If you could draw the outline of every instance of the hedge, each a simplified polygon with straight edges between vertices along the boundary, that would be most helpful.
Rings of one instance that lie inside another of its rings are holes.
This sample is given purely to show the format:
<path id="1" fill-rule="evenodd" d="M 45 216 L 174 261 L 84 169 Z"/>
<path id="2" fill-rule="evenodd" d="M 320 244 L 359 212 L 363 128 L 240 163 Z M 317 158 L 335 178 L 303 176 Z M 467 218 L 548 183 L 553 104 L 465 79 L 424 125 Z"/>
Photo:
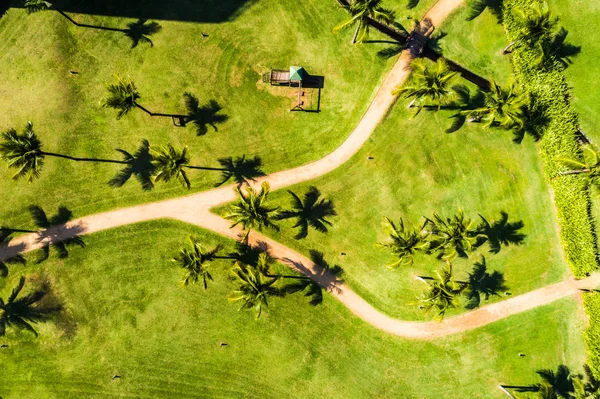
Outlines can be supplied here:
<path id="1" fill-rule="evenodd" d="M 537 131 L 540 135 L 540 148 L 545 177 L 553 189 L 562 245 L 568 262 L 575 276 L 581 278 L 598 269 L 597 242 L 591 210 L 591 201 L 588 181 L 586 176 L 580 175 L 561 176 L 559 173 L 563 168 L 558 158 L 582 159 L 581 149 L 577 141 L 578 121 L 577 116 L 570 103 L 570 91 L 561 66 L 554 59 L 547 59 L 539 63 L 539 50 L 520 45 L 513 48 L 512 60 L 515 73 L 524 90 L 530 94 L 532 101 L 532 113 L 539 116 L 533 118 L 538 127 Z M 584 294 L 584 307 L 589 318 L 589 325 L 583 335 L 588 354 L 588 364 L 596 377 L 600 379 L 600 292 Z M 504 0 L 504 26 L 510 42 L 518 38 L 519 27 L 513 13 L 514 9 L 522 9 L 536 3 L 542 6 L 542 0 Z M 549 36 L 542 41 L 542 46 L 548 51 Z"/>
<path id="2" fill-rule="evenodd" d="M 578 125 L 578 118 L 570 103 L 570 91 L 561 65 L 548 56 L 541 64 L 539 60 L 539 50 L 523 44 L 513 47 L 512 60 L 516 76 L 525 91 L 530 94 L 532 101 L 532 119 L 540 136 L 540 150 L 546 179 L 552 187 L 560 231 L 560 237 L 567 261 L 575 277 L 582 278 L 598 269 L 597 243 L 591 211 L 591 200 L 587 176 L 577 175 L 562 176 L 558 173 L 566 168 L 557 160 L 561 158 L 582 159 L 582 153 L 577 139 Z M 536 3 L 542 4 L 542 0 L 504 0 L 504 25 L 509 41 L 517 40 L 520 29 L 512 10 L 522 9 Z M 550 36 L 542 40 L 542 45 L 547 48 L 550 42 Z"/>

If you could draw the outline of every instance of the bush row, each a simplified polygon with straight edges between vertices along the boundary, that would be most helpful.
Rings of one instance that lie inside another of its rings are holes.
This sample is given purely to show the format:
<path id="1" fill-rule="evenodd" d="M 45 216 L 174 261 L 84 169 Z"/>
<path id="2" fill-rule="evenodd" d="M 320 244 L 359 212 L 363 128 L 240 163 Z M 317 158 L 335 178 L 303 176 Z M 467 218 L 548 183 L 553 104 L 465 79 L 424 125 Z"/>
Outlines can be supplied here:
<path id="1" fill-rule="evenodd" d="M 547 56 L 540 64 L 540 50 L 524 44 L 513 47 L 512 60 L 515 73 L 523 88 L 532 97 L 532 107 L 531 111 L 533 127 L 540 136 L 540 147 L 545 177 L 553 188 L 555 204 L 557 211 L 561 239 L 566 258 L 575 276 L 581 278 L 598 269 L 597 244 L 591 212 L 591 201 L 587 177 L 580 175 L 559 176 L 559 172 L 564 169 L 559 158 L 581 159 L 582 155 L 577 139 L 578 125 L 577 116 L 570 103 L 570 90 L 560 64 Z M 518 39 L 520 27 L 514 11 L 542 2 L 541 0 L 504 0 L 504 23 L 509 42 Z M 550 39 L 542 40 L 542 46 L 549 47 Z M 551 48 L 546 48 L 548 54 Z"/>

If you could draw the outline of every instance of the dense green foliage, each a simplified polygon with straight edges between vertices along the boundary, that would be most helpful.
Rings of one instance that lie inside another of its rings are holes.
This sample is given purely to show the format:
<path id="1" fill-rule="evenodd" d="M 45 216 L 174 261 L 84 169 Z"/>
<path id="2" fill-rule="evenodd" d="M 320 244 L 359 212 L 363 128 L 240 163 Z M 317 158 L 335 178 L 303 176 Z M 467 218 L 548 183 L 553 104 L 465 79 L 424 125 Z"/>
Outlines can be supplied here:
<path id="1" fill-rule="evenodd" d="M 515 72 L 525 91 L 530 94 L 532 101 L 532 126 L 541 137 L 540 142 L 541 156 L 544 163 L 544 171 L 547 179 L 553 187 L 560 229 L 560 235 L 567 260 L 576 276 L 582 277 L 598 268 L 596 252 L 596 239 L 590 213 L 591 205 L 587 180 L 579 176 L 559 176 L 560 171 L 564 169 L 558 158 L 581 159 L 581 151 L 576 138 L 578 127 L 577 116 L 569 101 L 569 86 L 563 73 L 561 65 L 551 57 L 546 57 L 539 63 L 539 51 L 528 46 L 516 45 L 513 50 L 512 56 Z M 522 28 L 516 11 L 529 7 L 532 3 L 527 0 L 507 0 L 505 4 L 504 21 L 509 41 L 518 40 Z M 541 46 L 548 46 L 551 38 L 548 33 L 541 38 Z"/>
<path id="2" fill-rule="evenodd" d="M 588 364 L 596 376 L 600 376 L 600 293 L 596 292 L 591 293 L 586 293 L 583 299 L 583 303 L 589 318 L 589 324 L 584 334 L 584 339 L 588 353 Z"/>

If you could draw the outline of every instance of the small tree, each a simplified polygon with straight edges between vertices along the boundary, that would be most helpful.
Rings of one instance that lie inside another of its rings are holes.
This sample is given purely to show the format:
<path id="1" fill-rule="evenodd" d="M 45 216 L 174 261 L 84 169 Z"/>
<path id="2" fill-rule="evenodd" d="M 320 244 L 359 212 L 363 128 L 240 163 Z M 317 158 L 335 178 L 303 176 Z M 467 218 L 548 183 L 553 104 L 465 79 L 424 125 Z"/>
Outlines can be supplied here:
<path id="1" fill-rule="evenodd" d="M 405 228 L 404 221 L 400 218 L 398 226 L 387 217 L 383 217 L 382 225 L 385 232 L 389 237 L 390 241 L 375 244 L 377 246 L 386 249 L 391 252 L 394 258 L 386 265 L 393 269 L 402 266 L 412 266 L 414 259 L 414 255 L 419 252 L 426 252 L 429 248 L 429 244 L 427 241 L 428 233 L 422 228 L 419 230 Z"/>
<path id="2" fill-rule="evenodd" d="M 437 62 L 435 68 L 428 66 L 420 59 L 412 63 L 412 79 L 405 85 L 396 87 L 393 91 L 393 95 L 401 95 L 407 98 L 414 98 L 409 106 L 417 106 L 416 116 L 426 105 L 435 105 L 439 110 L 441 106 L 449 103 L 456 98 L 457 92 L 459 86 L 454 86 L 454 81 L 458 74 L 457 72 L 451 70 L 446 61 L 441 57 Z"/>
<path id="3" fill-rule="evenodd" d="M 278 231 L 279 227 L 273 222 L 277 216 L 278 207 L 270 207 L 266 204 L 270 190 L 270 185 L 266 182 L 262 182 L 261 189 L 257 192 L 253 187 L 246 187 L 243 192 L 239 186 L 235 188 L 239 201 L 230 206 L 225 218 L 233 221 L 232 228 L 240 224 L 242 228 L 246 233 L 242 241 L 247 241 L 249 234 L 252 229 L 257 229 L 261 232 L 264 227 Z"/>
<path id="4" fill-rule="evenodd" d="M 283 296 L 284 292 L 276 285 L 280 277 L 267 277 L 263 271 L 258 267 L 247 265 L 236 261 L 231 272 L 232 276 L 239 286 L 229 294 L 229 301 L 235 303 L 241 303 L 239 310 L 246 309 L 252 309 L 255 313 L 256 319 L 259 318 L 264 310 L 268 310 L 268 298 L 272 296 L 279 297 Z"/>
<path id="5" fill-rule="evenodd" d="M 214 280 L 207 267 L 216 260 L 221 259 L 230 259 L 233 257 L 227 256 L 218 256 L 219 252 L 224 248 L 219 244 L 209 250 L 205 250 L 199 239 L 193 236 L 188 236 L 189 246 L 181 248 L 178 254 L 171 260 L 186 271 L 182 283 L 184 287 L 191 283 L 194 284 L 201 280 L 206 291 L 207 287 L 207 280 Z"/>
<path id="6" fill-rule="evenodd" d="M 434 213 L 432 219 L 427 219 L 427 228 L 431 235 L 430 241 L 432 250 L 437 250 L 441 259 L 449 260 L 457 256 L 464 257 L 468 257 L 468 253 L 474 249 L 479 242 L 477 238 L 479 233 L 477 228 L 473 227 L 473 222 L 464 215 L 463 211 L 459 211 L 457 214 L 445 219 Z"/>
<path id="7" fill-rule="evenodd" d="M 460 305 L 460 296 L 465 287 L 465 285 L 455 281 L 452 274 L 452 265 L 448 262 L 446 267 L 436 272 L 436 277 L 430 280 L 422 279 L 429 287 L 428 291 L 419 297 L 419 301 L 425 313 L 428 313 L 435 308 L 435 319 L 442 320 L 445 314 L 449 309 L 456 308 Z"/>

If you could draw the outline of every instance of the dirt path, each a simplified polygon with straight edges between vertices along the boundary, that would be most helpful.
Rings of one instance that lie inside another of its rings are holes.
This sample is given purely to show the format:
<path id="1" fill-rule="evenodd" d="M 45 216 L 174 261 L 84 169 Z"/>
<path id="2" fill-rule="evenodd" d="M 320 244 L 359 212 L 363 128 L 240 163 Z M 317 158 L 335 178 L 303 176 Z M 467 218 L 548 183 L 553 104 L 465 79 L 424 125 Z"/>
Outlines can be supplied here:
<path id="1" fill-rule="evenodd" d="M 470 330 L 518 313 L 576 294 L 580 288 L 596 288 L 600 283 L 600 273 L 579 281 L 571 279 L 518 296 L 445 320 L 441 323 L 433 322 L 415 322 L 398 320 L 388 317 L 374 308 L 344 284 L 328 273 L 323 273 L 306 257 L 267 237 L 254 233 L 250 237 L 253 242 L 262 241 L 268 244 L 273 255 L 292 268 L 310 277 L 324 287 L 353 313 L 376 328 L 401 337 L 412 338 L 435 338 Z M 229 227 L 229 222 L 210 212 L 210 208 L 235 200 L 233 185 L 179 198 L 131 207 L 84 217 L 45 232 L 45 241 L 60 241 L 78 234 L 88 234 L 125 225 L 163 218 L 170 218 L 196 225 L 234 239 L 238 238 L 240 231 Z M 292 169 L 275 173 L 258 180 L 253 185 L 258 185 L 267 180 L 274 190 L 317 178 L 339 167 L 357 153 L 396 101 L 391 92 L 394 87 L 406 81 L 409 75 L 412 56 L 405 50 L 385 79 L 369 107 L 356 127 L 344 142 L 335 151 L 318 161 Z M 0 247 L 0 260 L 10 258 L 16 254 L 40 248 L 42 244 L 35 233 L 15 238 L 8 246 Z M 464 0 L 440 0 L 429 11 L 424 19 L 429 18 L 436 27 L 453 11 L 462 4 Z"/>

